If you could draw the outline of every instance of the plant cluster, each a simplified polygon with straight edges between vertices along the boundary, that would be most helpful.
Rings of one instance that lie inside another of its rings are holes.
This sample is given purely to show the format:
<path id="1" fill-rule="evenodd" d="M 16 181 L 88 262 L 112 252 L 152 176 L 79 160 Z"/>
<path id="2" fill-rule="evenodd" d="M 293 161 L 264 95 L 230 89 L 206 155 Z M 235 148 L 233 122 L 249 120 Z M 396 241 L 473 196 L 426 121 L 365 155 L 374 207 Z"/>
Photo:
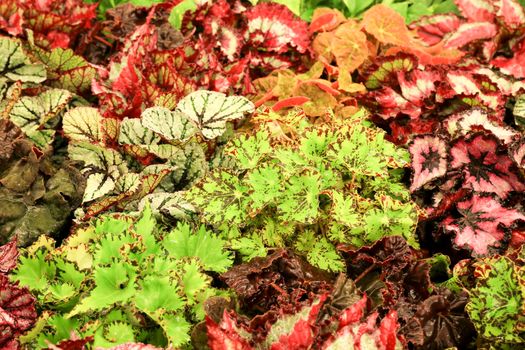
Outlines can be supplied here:
<path id="1" fill-rule="evenodd" d="M 256 117 L 259 123 L 251 135 L 242 135 L 232 140 L 224 151 L 231 159 L 226 168 L 219 167 L 210 172 L 202 181 L 191 188 L 184 196 L 200 214 L 202 221 L 221 230 L 224 236 L 234 240 L 232 245 L 249 258 L 263 254 L 266 246 L 276 247 L 293 246 L 308 257 L 309 262 L 324 269 L 336 271 L 343 270 L 343 265 L 332 244 L 349 243 L 358 246 L 372 243 L 386 235 L 403 235 L 414 246 L 418 246 L 414 234 L 417 215 L 415 205 L 409 201 L 409 193 L 400 183 L 400 176 L 407 161 L 407 153 L 383 139 L 383 132 L 368 125 L 358 114 L 344 119 L 328 116 L 325 123 L 310 123 L 302 116 L 298 124 L 289 134 L 276 132 L 272 128 L 272 121 L 277 115 L 271 112 L 267 115 L 260 114 Z M 284 118 L 297 119 L 296 112 L 292 112 Z"/>
<path id="2" fill-rule="evenodd" d="M 335 0 L 101 1 L 6 0 L 0 6 L 0 349 L 110 349 L 114 350 L 207 349 L 521 349 L 525 343 L 524 275 L 525 103 L 524 39 L 525 11 L 518 0 L 358 1 Z"/>
<path id="3" fill-rule="evenodd" d="M 113 207 L 132 210 L 145 204 L 141 200 L 149 201 L 156 212 L 162 212 L 175 217 L 183 216 L 192 210 L 181 201 L 177 192 L 187 188 L 205 174 L 216 158 L 217 139 L 226 131 L 228 121 L 242 118 L 245 113 L 253 112 L 253 104 L 244 97 L 236 96 L 228 97 L 218 92 L 201 90 L 192 93 L 180 100 L 174 112 L 164 107 L 152 107 L 144 110 L 140 118 L 126 118 L 122 120 L 104 118 L 95 107 L 79 107 L 69 110 L 63 117 L 63 133 L 69 140 L 68 155 L 71 159 L 83 163 L 82 171 L 86 176 L 86 187 L 82 201 L 87 207 L 77 213 L 78 218 L 85 220 Z"/>
<path id="4" fill-rule="evenodd" d="M 89 337 L 95 347 L 109 347 L 128 342 L 140 341 L 164 347 L 168 345 L 179 346 L 189 341 L 190 322 L 204 319 L 203 301 L 210 297 L 224 293 L 210 286 L 211 280 L 203 271 L 225 272 L 233 261 L 223 247 L 225 243 L 203 227 L 193 229 L 189 224 L 181 223 L 169 232 L 163 231 L 156 223 L 150 209 L 146 208 L 139 219 L 126 216 L 105 216 L 76 229 L 58 249 L 54 248 L 55 242 L 48 238 L 42 238 L 29 248 L 12 275 L 23 286 L 28 287 L 35 296 L 42 311 L 35 329 L 23 337 L 22 342 L 31 348 L 40 349 L 69 338 L 73 334 L 82 339 Z"/>

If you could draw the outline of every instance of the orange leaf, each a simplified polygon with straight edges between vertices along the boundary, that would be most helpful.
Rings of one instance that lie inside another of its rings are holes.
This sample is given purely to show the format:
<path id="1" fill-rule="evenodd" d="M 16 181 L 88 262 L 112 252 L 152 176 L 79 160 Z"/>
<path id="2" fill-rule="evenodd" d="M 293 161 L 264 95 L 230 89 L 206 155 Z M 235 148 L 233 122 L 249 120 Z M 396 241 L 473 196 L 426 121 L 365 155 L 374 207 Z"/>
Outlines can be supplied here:
<path id="1" fill-rule="evenodd" d="M 309 28 L 309 33 L 319 32 L 330 31 L 336 28 L 340 24 L 345 21 L 345 16 L 339 11 L 335 9 L 323 8 L 317 8 L 314 12 Z"/>
<path id="2" fill-rule="evenodd" d="M 385 5 L 380 4 L 374 6 L 364 13 L 362 24 L 364 29 L 382 43 L 402 46 L 405 45 L 411 41 L 410 33 L 409 32 L 402 16 L 392 9 Z"/>

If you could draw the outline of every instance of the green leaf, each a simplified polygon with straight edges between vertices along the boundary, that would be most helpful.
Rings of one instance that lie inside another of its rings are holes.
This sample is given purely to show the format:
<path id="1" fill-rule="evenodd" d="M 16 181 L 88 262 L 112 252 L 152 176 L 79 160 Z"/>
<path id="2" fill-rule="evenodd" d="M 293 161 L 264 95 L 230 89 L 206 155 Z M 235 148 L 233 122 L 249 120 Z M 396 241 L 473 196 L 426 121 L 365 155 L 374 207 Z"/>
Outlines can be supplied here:
<path id="1" fill-rule="evenodd" d="M 525 302 L 525 277 L 523 273 L 523 268 L 519 269 L 508 257 L 497 257 L 482 260 L 475 263 L 477 280 L 474 288 L 469 291 L 469 302 L 465 308 L 480 335 L 485 340 L 496 343 L 525 343 L 525 334 L 523 327 L 525 320 L 524 306 Z"/>
<path id="2" fill-rule="evenodd" d="M 47 144 L 51 143 L 54 130 L 42 130 L 47 122 L 52 119 L 57 117 L 66 107 L 72 98 L 72 94 L 68 90 L 54 89 L 49 89 L 36 96 L 25 96 L 20 98 L 14 105 L 9 114 L 9 119 L 15 124 L 22 129 L 27 136 L 35 142 L 39 147 L 44 148 Z"/>
<path id="3" fill-rule="evenodd" d="M 177 347 L 190 341 L 189 333 L 191 326 L 184 318 L 180 316 L 167 315 L 157 320 L 163 329 L 169 342 L 172 346 Z"/>
<path id="4" fill-rule="evenodd" d="M 6 37 L 0 37 L 0 73 L 12 81 L 20 81 L 26 83 L 40 83 L 46 80 L 47 75 L 44 65 L 40 64 L 32 64 L 24 52 L 20 41 L 19 40 Z"/>
<path id="5" fill-rule="evenodd" d="M 285 185 L 285 190 L 283 194 L 282 200 L 278 205 L 280 219 L 286 222 L 307 223 L 311 223 L 319 216 L 319 197 L 321 189 L 320 176 L 316 173 L 306 173 L 303 175 L 291 177 Z"/>
<path id="6" fill-rule="evenodd" d="M 95 270 L 94 275 L 94 279 L 96 282 L 96 286 L 87 297 L 81 300 L 73 309 L 69 314 L 70 317 L 83 313 L 100 310 L 109 307 L 118 302 L 124 302 L 131 298 L 135 293 L 135 289 L 136 271 L 130 264 L 115 264 L 109 267 L 102 267 Z"/>
<path id="7" fill-rule="evenodd" d="M 252 169 L 256 167 L 264 156 L 271 151 L 268 137 L 268 133 L 260 131 L 253 136 L 249 137 L 242 135 L 238 138 L 233 140 L 230 146 L 228 147 L 227 152 L 233 154 L 242 169 Z"/>
<path id="8" fill-rule="evenodd" d="M 152 145 L 157 144 L 162 140 L 156 133 L 149 129 L 145 125 L 145 119 L 130 118 L 126 118 L 120 122 L 120 131 L 118 141 L 120 144 L 141 145 Z"/>
<path id="9" fill-rule="evenodd" d="M 170 14 L 169 21 L 170 24 L 177 29 L 181 29 L 182 19 L 186 11 L 193 11 L 197 9 L 196 0 L 183 0 L 173 8 Z"/>
<path id="10" fill-rule="evenodd" d="M 144 312 L 151 315 L 161 309 L 169 311 L 179 311 L 184 305 L 184 301 L 177 293 L 177 286 L 171 283 L 169 277 L 148 276 L 139 283 L 139 287 L 135 295 L 135 302 L 138 308 Z"/>
<path id="11" fill-rule="evenodd" d="M 247 195 L 248 187 L 241 183 L 237 176 L 224 172 L 212 172 L 206 178 L 204 182 L 188 191 L 185 195 L 186 199 L 196 207 L 201 210 L 207 221 L 216 225 L 220 225 L 226 222 L 233 224 L 242 224 L 247 214 L 247 208 L 250 201 Z"/>
<path id="12" fill-rule="evenodd" d="M 229 255 L 224 249 L 225 242 L 215 236 L 206 230 L 204 226 L 200 227 L 197 233 L 193 233 L 189 224 L 183 223 L 178 223 L 176 228 L 169 233 L 163 240 L 163 244 L 166 250 L 174 257 L 179 259 L 186 258 L 197 257 L 205 270 L 219 272 L 224 272 L 232 265 L 232 261 Z"/>
<path id="13" fill-rule="evenodd" d="M 184 113 L 191 120 L 196 123 L 204 136 L 208 139 L 213 139 L 223 134 L 226 129 L 226 122 L 229 121 L 242 118 L 245 113 L 252 113 L 255 109 L 254 104 L 244 97 L 238 96 L 231 96 L 227 97 L 225 94 L 217 92 L 204 90 L 198 90 L 184 97 L 177 105 L 176 111 Z"/>
<path id="14" fill-rule="evenodd" d="M 183 290 L 185 294 L 189 304 L 191 304 L 195 301 L 197 293 L 205 288 L 209 284 L 207 276 L 200 272 L 197 264 L 184 264 L 184 273 L 182 279 Z"/>

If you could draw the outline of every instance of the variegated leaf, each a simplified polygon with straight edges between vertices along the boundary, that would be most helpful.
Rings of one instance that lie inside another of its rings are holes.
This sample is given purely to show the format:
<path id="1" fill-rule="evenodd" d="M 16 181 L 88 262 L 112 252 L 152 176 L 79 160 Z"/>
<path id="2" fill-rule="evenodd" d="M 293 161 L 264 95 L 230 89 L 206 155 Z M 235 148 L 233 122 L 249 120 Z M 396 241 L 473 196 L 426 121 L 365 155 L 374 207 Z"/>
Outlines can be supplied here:
<path id="1" fill-rule="evenodd" d="M 244 97 L 240 96 L 232 96 L 228 97 L 222 93 L 204 90 L 200 90 L 192 93 L 183 98 L 178 104 L 176 110 L 185 114 L 198 125 L 203 135 L 208 139 L 212 139 L 222 135 L 226 128 L 226 122 L 229 121 L 242 118 L 247 113 L 252 113 L 255 109 L 254 104 Z"/>
<path id="2" fill-rule="evenodd" d="M 97 108 L 89 107 L 77 107 L 65 113 L 63 120 L 63 126 L 64 134 L 69 138 L 74 141 L 99 142 L 102 138 L 102 117 Z"/>
<path id="3" fill-rule="evenodd" d="M 145 110 L 141 116 L 143 126 L 155 132 L 169 140 L 185 141 L 193 136 L 198 130 L 194 123 L 184 114 L 180 112 L 173 112 L 166 108 L 162 107 L 153 107 Z"/>
<path id="4" fill-rule="evenodd" d="M 161 141 L 161 138 L 154 132 L 150 128 L 146 128 L 143 120 L 134 118 L 125 118 L 120 124 L 120 131 L 118 140 L 120 144 L 141 145 L 154 145 Z"/>

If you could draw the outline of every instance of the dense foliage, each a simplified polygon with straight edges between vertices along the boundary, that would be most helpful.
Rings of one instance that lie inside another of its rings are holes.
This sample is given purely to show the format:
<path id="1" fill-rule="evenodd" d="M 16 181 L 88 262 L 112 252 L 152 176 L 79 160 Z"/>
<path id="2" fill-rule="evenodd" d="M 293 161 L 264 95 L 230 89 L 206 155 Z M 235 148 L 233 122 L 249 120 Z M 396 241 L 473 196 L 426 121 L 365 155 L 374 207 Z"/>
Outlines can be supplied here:
<path id="1" fill-rule="evenodd" d="M 523 1 L 511 0 L 259 0 L 104 0 L 100 1 L 4 0 L 0 5 L 0 349 L 204 349 L 522 349 L 525 345 L 525 81 L 525 13 Z"/>

